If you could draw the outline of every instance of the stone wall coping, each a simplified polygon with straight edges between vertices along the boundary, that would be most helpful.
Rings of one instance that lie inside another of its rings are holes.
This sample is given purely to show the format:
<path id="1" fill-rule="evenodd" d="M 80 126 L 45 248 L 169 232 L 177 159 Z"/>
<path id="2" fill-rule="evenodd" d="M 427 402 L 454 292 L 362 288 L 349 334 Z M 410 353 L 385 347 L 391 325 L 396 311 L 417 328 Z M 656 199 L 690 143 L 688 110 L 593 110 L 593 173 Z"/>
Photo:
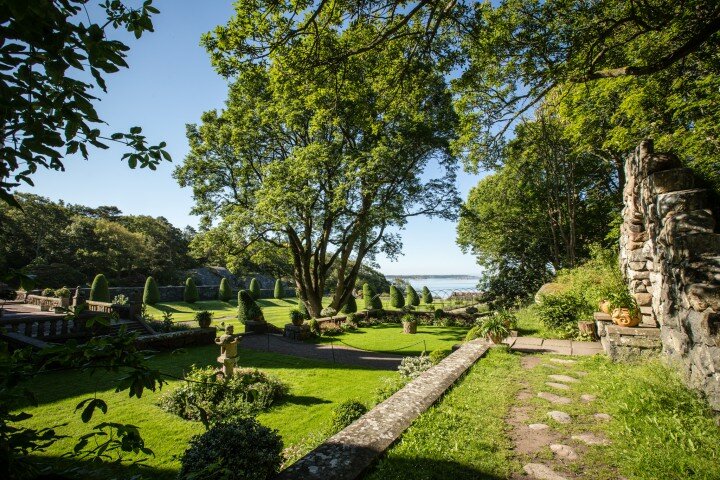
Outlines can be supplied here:
<path id="1" fill-rule="evenodd" d="M 652 326 L 623 327 L 615 325 L 607 325 L 607 334 L 613 334 L 623 336 L 638 336 L 653 337 L 660 338 L 660 328 Z"/>
<path id="2" fill-rule="evenodd" d="M 596 321 L 608 322 L 612 322 L 611 314 L 607 314 L 602 312 L 596 312 L 592 315 Z"/>

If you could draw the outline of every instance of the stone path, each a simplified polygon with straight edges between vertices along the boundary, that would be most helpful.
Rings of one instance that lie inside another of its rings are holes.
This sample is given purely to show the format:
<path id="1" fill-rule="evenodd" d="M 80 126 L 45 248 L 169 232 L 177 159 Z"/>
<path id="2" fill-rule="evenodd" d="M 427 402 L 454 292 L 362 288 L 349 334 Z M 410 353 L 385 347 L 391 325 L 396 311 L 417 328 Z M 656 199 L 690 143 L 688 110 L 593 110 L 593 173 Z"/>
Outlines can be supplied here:
<path id="1" fill-rule="evenodd" d="M 584 342 L 568 340 L 545 339 L 534 337 L 509 337 L 503 343 L 507 344 L 513 350 L 529 353 L 551 353 L 565 355 L 592 355 L 604 352 L 601 342 Z"/>
<path id="2" fill-rule="evenodd" d="M 576 369 L 577 360 L 533 356 L 522 358 L 522 367 L 528 371 L 528 379 L 524 380 L 515 405 L 511 409 L 506 421 L 511 428 L 510 435 L 513 442 L 513 453 L 523 466 L 522 473 L 510 476 L 514 480 L 566 480 L 589 477 L 582 475 L 583 468 L 576 463 L 581 461 L 588 448 L 608 447 L 611 441 L 601 435 L 587 430 L 592 430 L 591 425 L 611 421 L 612 417 L 606 413 L 600 412 L 578 415 L 576 409 L 572 415 L 562 409 L 576 405 L 585 404 L 592 406 L 596 396 L 586 393 L 579 394 L 583 389 L 583 380 L 587 373 Z M 540 375 L 545 382 L 538 385 L 541 390 L 534 393 L 529 379 L 530 375 Z M 531 423 L 532 418 L 545 417 L 547 423 Z M 539 366 L 552 368 L 551 373 L 534 370 Z M 560 392 L 543 391 L 547 387 Z M 537 401 L 532 398 L 542 399 L 545 406 Z"/>
<path id="3" fill-rule="evenodd" d="M 440 363 L 421 375 L 345 429 L 327 440 L 314 450 L 279 474 L 276 480 L 354 480 L 382 454 L 410 425 L 413 421 L 429 407 L 469 368 L 488 351 L 489 346 L 480 340 L 475 340 L 465 344 Z"/>
<path id="4" fill-rule="evenodd" d="M 389 370 L 397 370 L 403 357 L 398 355 L 365 351 L 342 345 L 317 344 L 290 340 L 275 334 L 267 335 L 247 335 L 242 337 L 239 347 L 260 351 L 266 351 L 305 358 L 370 368 Z"/>

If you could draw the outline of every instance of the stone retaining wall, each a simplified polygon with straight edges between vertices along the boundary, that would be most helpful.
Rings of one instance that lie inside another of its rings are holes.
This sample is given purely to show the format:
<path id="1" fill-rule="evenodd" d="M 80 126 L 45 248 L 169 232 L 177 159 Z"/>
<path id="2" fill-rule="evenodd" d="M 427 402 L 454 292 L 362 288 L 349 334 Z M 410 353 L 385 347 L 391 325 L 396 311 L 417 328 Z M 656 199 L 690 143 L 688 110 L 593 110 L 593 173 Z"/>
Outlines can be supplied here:
<path id="1" fill-rule="evenodd" d="M 688 168 L 684 168 L 674 155 L 654 152 L 652 141 L 646 139 L 628 159 L 625 165 L 626 186 L 623 193 L 624 205 L 620 244 L 621 267 L 630 288 L 640 307 L 644 326 L 659 325 L 664 353 L 681 369 L 688 383 L 706 394 L 713 408 L 720 410 L 720 234 L 716 233 L 717 222 L 712 209 L 714 205 L 711 192 L 698 186 L 699 182 Z"/>
<path id="2" fill-rule="evenodd" d="M 160 302 L 183 301 L 184 286 L 159 286 L 160 296 Z M 124 295 L 131 299 L 141 300 L 143 295 L 144 287 L 110 287 L 109 290 L 111 299 L 117 295 Z M 206 286 L 197 286 L 200 300 L 216 300 L 218 297 L 218 285 L 208 285 Z M 274 293 L 274 289 L 261 289 L 261 298 L 273 298 Z M 286 288 L 285 293 L 287 298 L 294 298 L 295 294 L 294 290 Z M 81 288 L 81 291 L 86 298 L 89 296 L 90 288 Z M 237 297 L 237 290 L 233 290 L 233 300 Z"/>

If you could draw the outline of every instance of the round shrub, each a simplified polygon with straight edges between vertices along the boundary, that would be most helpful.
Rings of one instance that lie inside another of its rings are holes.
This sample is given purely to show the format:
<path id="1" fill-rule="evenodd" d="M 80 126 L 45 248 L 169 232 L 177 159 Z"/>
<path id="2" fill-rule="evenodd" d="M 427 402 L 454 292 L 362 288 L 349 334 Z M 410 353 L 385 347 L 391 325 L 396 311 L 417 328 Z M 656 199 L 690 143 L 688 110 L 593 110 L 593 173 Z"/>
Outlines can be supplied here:
<path id="1" fill-rule="evenodd" d="M 249 285 L 249 291 L 253 299 L 258 300 L 261 296 L 261 290 L 260 285 L 256 278 L 252 278 Z"/>
<path id="2" fill-rule="evenodd" d="M 188 277 L 186 281 L 183 296 L 185 302 L 190 303 L 196 303 L 199 299 L 199 295 L 197 287 L 192 277 Z"/>
<path id="3" fill-rule="evenodd" d="M 257 304 L 248 290 L 242 290 L 238 292 L 238 318 L 241 323 L 244 324 L 248 321 L 262 321 L 264 320 L 261 308 Z"/>
<path id="4" fill-rule="evenodd" d="M 143 303 L 149 305 L 154 305 L 160 301 L 160 294 L 158 286 L 156 282 L 152 276 L 148 276 L 146 280 L 143 295 Z"/>
<path id="5" fill-rule="evenodd" d="M 64 286 L 64 287 L 58 289 L 54 291 L 54 296 L 60 298 L 70 298 L 72 294 L 71 290 L 68 288 Z"/>
<path id="6" fill-rule="evenodd" d="M 291 322 L 293 325 L 298 326 L 302 325 L 305 319 L 303 314 L 302 313 L 299 309 L 293 309 L 289 311 L 289 318 Z"/>
<path id="7" fill-rule="evenodd" d="M 109 303 L 111 300 L 110 296 L 108 283 L 105 276 L 102 274 L 98 274 L 94 279 L 91 288 L 89 298 L 92 301 L 105 302 Z"/>
<path id="8" fill-rule="evenodd" d="M 200 328 L 209 328 L 212 321 L 212 312 L 206 311 L 200 311 L 195 314 L 195 320 L 198 324 Z"/>
<path id="9" fill-rule="evenodd" d="M 230 301 L 232 297 L 232 289 L 229 282 L 226 278 L 222 278 L 220 282 L 218 293 L 218 299 L 224 302 Z"/>
<path id="10" fill-rule="evenodd" d="M 346 303 L 341 310 L 341 313 L 348 314 L 356 313 L 357 311 L 357 303 L 355 298 L 354 295 L 350 295 Z"/>
<path id="11" fill-rule="evenodd" d="M 321 335 L 321 331 L 319 323 L 316 319 L 312 319 L 309 323 L 310 332 L 316 336 L 320 336 Z"/>
<path id="12" fill-rule="evenodd" d="M 401 292 L 395 285 L 390 285 L 390 305 L 395 308 L 400 308 L 404 307 L 405 303 L 404 299 Z"/>
<path id="13" fill-rule="evenodd" d="M 465 313 L 472 315 L 478 313 L 478 309 L 477 308 L 473 306 L 470 306 L 465 309 Z"/>
<path id="14" fill-rule="evenodd" d="M 406 296 L 405 303 L 409 306 L 419 306 L 420 300 L 415 290 L 409 283 L 406 287 Z"/>
<path id="15" fill-rule="evenodd" d="M 274 476 L 279 470 L 282 460 L 283 443 L 277 432 L 262 425 L 254 418 L 238 418 L 217 424 L 204 433 L 191 438 L 188 448 L 181 457 L 181 468 L 177 478 L 185 480 L 198 480 L 208 478 L 230 480 L 265 480 Z"/>
<path id="16" fill-rule="evenodd" d="M 364 415 L 368 410 L 364 404 L 358 400 L 354 399 L 350 399 L 343 402 L 334 408 L 332 414 L 332 429 L 335 433 L 342 430 Z"/>
<path id="17" fill-rule="evenodd" d="M 285 295 L 283 285 L 280 279 L 277 279 L 275 283 L 274 290 L 274 298 L 277 299 L 281 299 L 285 297 Z"/>
<path id="18" fill-rule="evenodd" d="M 432 294 L 428 288 L 427 286 L 424 286 L 422 290 L 422 302 L 425 304 L 432 304 L 434 300 Z"/>
<path id="19" fill-rule="evenodd" d="M 434 365 L 428 356 L 424 355 L 419 356 L 409 356 L 402 359 L 398 370 L 403 377 L 410 379 L 414 379 L 422 373 L 430 368 Z"/>
<path id="20" fill-rule="evenodd" d="M 541 321 L 545 326 L 551 329 L 562 330 L 572 329 L 584 313 L 587 313 L 588 307 L 585 301 L 580 297 L 570 292 L 553 295 L 544 295 L 541 302 L 538 306 L 538 314 Z"/>
<path id="21" fill-rule="evenodd" d="M 41 295 L 41 296 L 46 297 L 54 297 L 55 295 L 55 290 L 51 288 L 46 288 L 42 290 Z"/>

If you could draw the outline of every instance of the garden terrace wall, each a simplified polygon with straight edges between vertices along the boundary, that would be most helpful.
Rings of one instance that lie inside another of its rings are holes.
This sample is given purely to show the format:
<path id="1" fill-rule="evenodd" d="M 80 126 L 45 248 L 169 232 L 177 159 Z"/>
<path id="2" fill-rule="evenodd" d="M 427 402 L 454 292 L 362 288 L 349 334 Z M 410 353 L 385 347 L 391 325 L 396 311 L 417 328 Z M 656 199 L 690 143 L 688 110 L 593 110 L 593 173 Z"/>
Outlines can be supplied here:
<path id="1" fill-rule="evenodd" d="M 138 337 L 135 343 L 137 348 L 142 349 L 160 350 L 175 349 L 185 347 L 207 345 L 214 344 L 217 331 L 215 328 L 199 328 L 151 335 L 146 335 Z"/>
<path id="2" fill-rule="evenodd" d="M 160 295 L 160 302 L 166 302 L 183 301 L 184 285 L 182 286 L 163 286 L 159 287 Z M 111 299 L 118 295 L 124 295 L 131 299 L 137 299 L 138 302 L 142 298 L 144 287 L 110 287 L 109 290 Z M 219 287 L 216 285 L 209 285 L 205 286 L 197 286 L 200 301 L 215 300 L 218 298 L 218 291 Z M 273 298 L 274 289 L 261 289 L 261 298 Z M 286 298 L 294 298 L 294 290 L 285 289 Z M 86 298 L 89 297 L 90 288 L 81 288 L 81 292 Z M 236 298 L 238 291 L 234 289 L 232 298 Z"/>
<path id="3" fill-rule="evenodd" d="M 698 180 L 674 155 L 654 152 L 652 141 L 646 139 L 626 161 L 625 168 L 626 183 L 623 194 L 624 207 L 620 243 L 620 260 L 623 273 L 642 313 L 643 325 L 650 326 L 659 325 L 664 354 L 680 369 L 689 385 L 704 392 L 713 408 L 720 411 L 720 235 L 717 230 L 717 201 L 709 190 L 700 187 Z"/>

